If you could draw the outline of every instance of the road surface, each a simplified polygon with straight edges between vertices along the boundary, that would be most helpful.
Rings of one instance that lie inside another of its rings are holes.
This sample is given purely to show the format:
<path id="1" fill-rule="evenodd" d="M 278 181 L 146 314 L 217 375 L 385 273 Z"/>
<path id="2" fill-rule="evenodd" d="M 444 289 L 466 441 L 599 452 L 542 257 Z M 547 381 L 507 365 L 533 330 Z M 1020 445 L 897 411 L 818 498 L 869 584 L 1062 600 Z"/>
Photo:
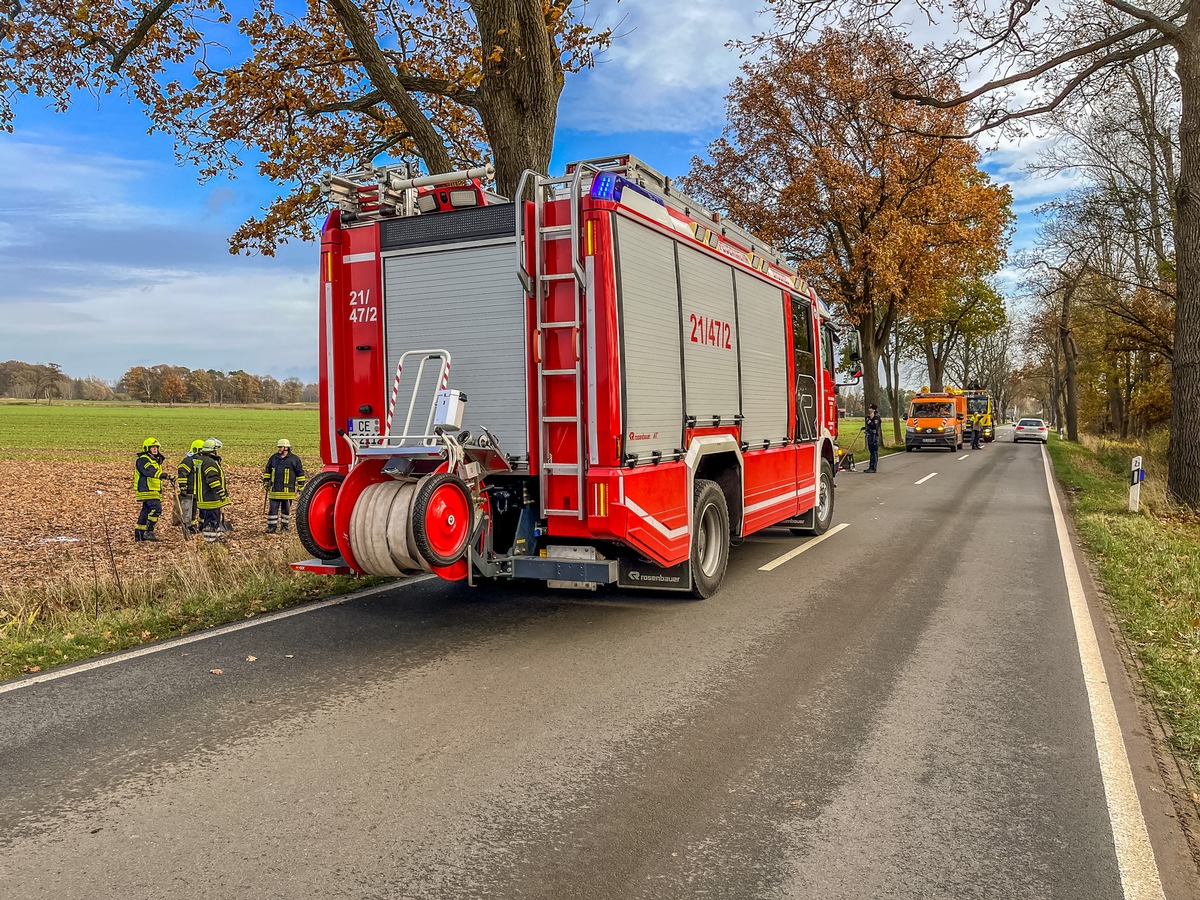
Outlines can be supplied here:
<path id="1" fill-rule="evenodd" d="M 1115 813 L 1087 687 L 1040 446 L 1000 441 L 979 452 L 902 454 L 882 460 L 879 473 L 840 476 L 835 523 L 847 526 L 780 563 L 780 558 L 809 542 L 783 530 L 757 535 L 735 549 L 723 591 L 700 604 L 662 595 L 556 592 L 525 586 L 475 589 L 426 580 L 38 683 L 0 685 L 0 896 L 19 898 L 715 898 L 1089 898 L 1190 896 L 1197 879 L 1142 750 L 1129 751 L 1147 815 Z M 1121 673 L 1112 672 L 1125 735 L 1138 734 Z M 1135 839 L 1145 820 L 1159 860 L 1138 858 Z"/>

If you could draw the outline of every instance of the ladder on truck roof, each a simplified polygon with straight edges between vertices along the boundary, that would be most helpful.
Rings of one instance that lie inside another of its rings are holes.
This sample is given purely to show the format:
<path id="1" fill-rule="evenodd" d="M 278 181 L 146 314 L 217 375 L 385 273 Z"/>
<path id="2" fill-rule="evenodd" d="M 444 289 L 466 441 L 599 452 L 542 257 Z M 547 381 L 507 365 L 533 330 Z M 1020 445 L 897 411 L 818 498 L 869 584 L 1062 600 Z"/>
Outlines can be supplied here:
<path id="1" fill-rule="evenodd" d="M 579 337 L 584 323 L 584 297 L 585 273 L 580 258 L 579 234 L 582 184 L 585 174 L 595 174 L 600 170 L 595 164 L 577 164 L 575 171 L 560 177 L 550 177 L 528 170 L 523 173 L 514 197 L 518 275 L 525 290 L 534 300 L 535 317 L 534 356 L 537 373 L 536 407 L 539 463 L 539 493 L 543 515 L 585 517 L 584 371 Z M 573 361 L 568 366 L 553 367 L 547 364 L 546 336 L 565 330 L 570 330 Z M 565 272 L 547 272 L 546 239 L 570 239 L 570 270 Z M 551 505 L 550 477 L 562 475 L 575 476 L 575 508 Z M 546 405 L 549 384 L 568 380 L 571 384 L 572 406 L 566 414 L 548 414 Z M 528 192 L 533 205 L 533 271 L 525 268 L 525 226 L 522 203 Z M 565 224 L 546 225 L 545 218 L 547 200 L 561 199 L 563 192 L 568 197 L 569 221 Z M 571 295 L 570 311 L 567 318 L 547 318 L 550 302 L 569 280 Z M 573 460 L 555 460 L 550 456 L 554 438 L 565 438 L 575 454 Z"/>

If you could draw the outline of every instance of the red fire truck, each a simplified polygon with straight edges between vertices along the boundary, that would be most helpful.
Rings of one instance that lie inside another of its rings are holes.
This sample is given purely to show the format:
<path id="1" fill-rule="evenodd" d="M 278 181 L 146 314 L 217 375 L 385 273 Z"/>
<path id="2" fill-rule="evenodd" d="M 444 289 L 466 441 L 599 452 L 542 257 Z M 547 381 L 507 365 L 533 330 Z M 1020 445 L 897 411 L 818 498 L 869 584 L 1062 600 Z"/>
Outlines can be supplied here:
<path id="1" fill-rule="evenodd" d="M 451 580 L 530 578 L 557 586 L 593 588 L 601 584 L 683 591 L 704 599 L 719 590 L 732 543 L 770 526 L 785 526 L 798 533 L 823 534 L 833 519 L 837 414 L 834 349 L 838 336 L 828 308 L 772 248 L 678 192 L 670 180 L 630 155 L 574 163 L 561 178 L 526 172 L 512 202 L 483 189 L 484 168 L 422 178 L 403 166 L 324 178 L 325 193 L 336 205 L 322 229 L 320 292 L 321 472 L 311 479 L 297 507 L 298 533 L 314 559 L 294 564 L 302 570 L 393 575 L 424 569 Z"/>

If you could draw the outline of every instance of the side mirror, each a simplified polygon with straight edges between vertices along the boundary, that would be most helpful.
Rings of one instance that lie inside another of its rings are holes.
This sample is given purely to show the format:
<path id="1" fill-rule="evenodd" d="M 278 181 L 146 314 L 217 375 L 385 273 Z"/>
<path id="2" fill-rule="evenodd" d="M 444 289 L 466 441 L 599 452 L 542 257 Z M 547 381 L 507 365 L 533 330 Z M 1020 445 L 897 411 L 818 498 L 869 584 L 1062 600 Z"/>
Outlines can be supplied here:
<path id="1" fill-rule="evenodd" d="M 957 414 L 957 419 L 960 421 L 964 420 L 965 418 L 964 414 L 960 413 Z"/>

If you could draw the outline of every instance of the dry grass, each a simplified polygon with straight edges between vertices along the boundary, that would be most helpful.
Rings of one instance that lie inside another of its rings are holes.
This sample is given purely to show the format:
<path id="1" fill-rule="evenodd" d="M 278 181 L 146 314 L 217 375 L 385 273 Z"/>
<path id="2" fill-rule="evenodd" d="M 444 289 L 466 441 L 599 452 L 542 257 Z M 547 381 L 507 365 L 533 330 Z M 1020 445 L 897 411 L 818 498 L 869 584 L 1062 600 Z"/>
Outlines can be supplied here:
<path id="1" fill-rule="evenodd" d="M 380 581 L 315 576 L 290 570 L 290 562 L 309 557 L 293 534 L 266 535 L 258 468 L 231 467 L 228 472 L 235 529 L 223 544 L 209 545 L 198 539 L 185 539 L 180 528 L 172 526 L 166 509 L 158 527 L 159 543 L 138 543 L 132 540 L 138 505 L 131 497 L 132 463 L 73 461 L 67 467 L 57 462 L 0 460 L 0 549 L 8 560 L 0 572 L 0 680 L 213 625 Z"/>
<path id="2" fill-rule="evenodd" d="M 1149 698 L 1169 726 L 1171 744 L 1200 779 L 1200 524 L 1195 515 L 1169 502 L 1165 490 L 1165 439 L 1157 438 L 1139 445 L 1088 438 L 1083 447 L 1053 438 L 1049 446 L 1056 474 L 1070 495 L 1072 516 L 1124 637 L 1137 659 Z M 1134 455 L 1143 455 L 1147 473 L 1139 514 L 1127 512 L 1129 462 Z"/>

